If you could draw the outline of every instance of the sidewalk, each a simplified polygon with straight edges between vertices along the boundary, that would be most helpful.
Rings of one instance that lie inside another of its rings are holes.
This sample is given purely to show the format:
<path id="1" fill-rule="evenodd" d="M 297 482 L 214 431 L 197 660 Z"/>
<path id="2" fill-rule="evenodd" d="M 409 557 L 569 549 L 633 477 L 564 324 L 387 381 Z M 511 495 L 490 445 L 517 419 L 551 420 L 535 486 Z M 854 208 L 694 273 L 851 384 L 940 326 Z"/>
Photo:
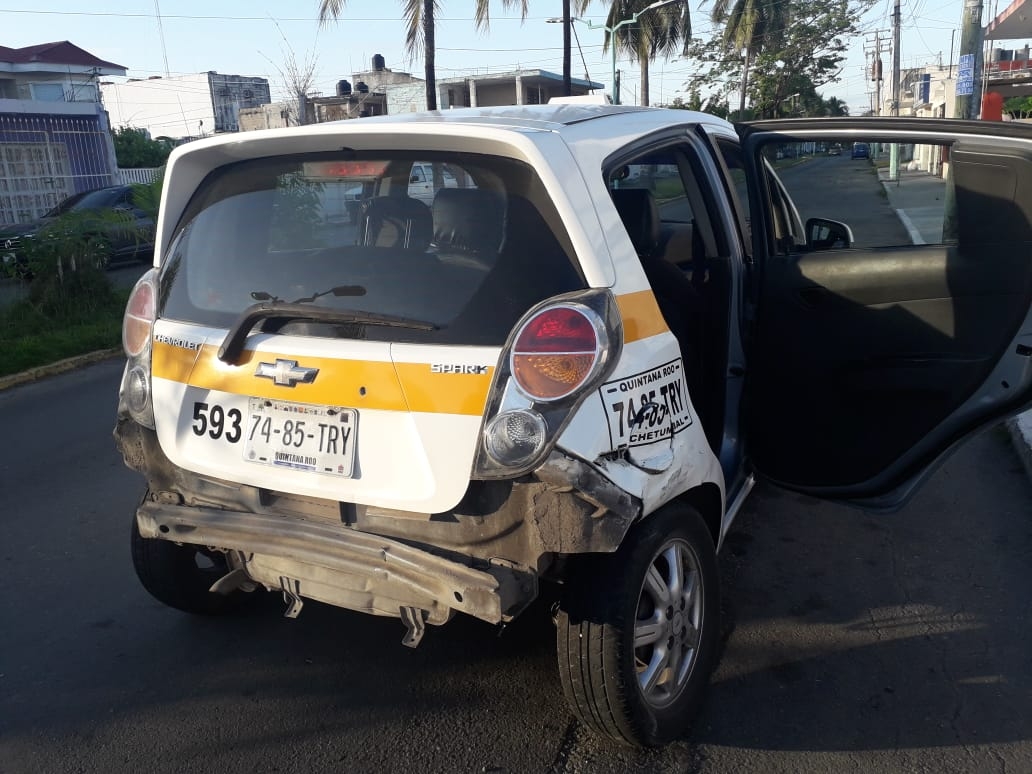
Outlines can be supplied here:
<path id="1" fill-rule="evenodd" d="M 898 181 L 889 181 L 889 169 L 879 169 L 878 174 L 887 194 L 890 204 L 895 210 L 903 225 L 908 231 L 914 244 L 935 244 L 942 242 L 942 225 L 944 209 L 945 180 L 923 172 L 900 170 Z"/>
<path id="2" fill-rule="evenodd" d="M 889 169 L 879 169 L 878 174 L 889 201 L 915 245 L 940 243 L 942 239 L 942 225 L 944 209 L 945 181 L 926 172 L 900 170 L 898 181 L 889 181 Z M 1032 478 L 1032 411 L 1027 411 L 1007 423 L 1017 451 L 1028 473 Z"/>

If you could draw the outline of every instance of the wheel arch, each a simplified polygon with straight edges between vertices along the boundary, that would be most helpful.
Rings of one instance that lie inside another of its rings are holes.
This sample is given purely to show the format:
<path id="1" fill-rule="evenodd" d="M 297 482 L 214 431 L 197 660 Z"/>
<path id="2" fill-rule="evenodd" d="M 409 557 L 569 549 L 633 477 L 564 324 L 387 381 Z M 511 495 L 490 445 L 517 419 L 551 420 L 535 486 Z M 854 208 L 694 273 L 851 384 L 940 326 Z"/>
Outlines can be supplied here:
<path id="1" fill-rule="evenodd" d="M 715 483 L 707 482 L 690 489 L 679 495 L 671 501 L 684 503 L 694 508 L 700 515 L 713 541 L 713 546 L 718 546 L 720 542 L 720 535 L 723 516 L 723 499 L 720 489 Z"/>

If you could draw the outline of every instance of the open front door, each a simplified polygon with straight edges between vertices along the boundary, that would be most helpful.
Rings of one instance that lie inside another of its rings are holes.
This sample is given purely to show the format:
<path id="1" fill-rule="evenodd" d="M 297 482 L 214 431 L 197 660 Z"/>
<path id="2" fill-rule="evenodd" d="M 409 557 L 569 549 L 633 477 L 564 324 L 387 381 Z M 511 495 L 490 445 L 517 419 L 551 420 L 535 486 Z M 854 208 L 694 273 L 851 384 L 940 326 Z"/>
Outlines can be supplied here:
<path id="1" fill-rule="evenodd" d="M 901 119 L 793 121 L 740 126 L 749 166 L 753 252 L 757 264 L 756 321 L 750 351 L 746 405 L 748 452 L 758 473 L 787 488 L 877 508 L 898 506 L 935 461 L 972 432 L 1032 403 L 1032 128 L 1003 124 Z"/>

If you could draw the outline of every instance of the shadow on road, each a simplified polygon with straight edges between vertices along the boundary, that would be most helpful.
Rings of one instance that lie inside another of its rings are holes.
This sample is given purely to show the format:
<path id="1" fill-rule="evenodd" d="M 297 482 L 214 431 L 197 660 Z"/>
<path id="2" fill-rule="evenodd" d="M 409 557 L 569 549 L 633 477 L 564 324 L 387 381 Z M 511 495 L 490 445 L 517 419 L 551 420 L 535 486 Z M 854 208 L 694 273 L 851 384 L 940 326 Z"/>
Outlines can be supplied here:
<path id="1" fill-rule="evenodd" d="M 898 514 L 874 516 L 767 489 L 761 489 L 727 543 L 723 559 L 726 603 L 733 630 L 692 741 L 704 745 L 775 751 L 891 750 L 1029 741 L 1027 720 L 1032 702 L 1032 655 L 1026 645 L 1032 635 L 1025 590 L 1032 579 L 1032 527 L 1029 517 L 1032 490 L 1003 434 L 996 430 L 974 441 L 936 476 L 908 508 Z M 1005 482 L 988 503 L 973 482 L 992 479 Z"/>

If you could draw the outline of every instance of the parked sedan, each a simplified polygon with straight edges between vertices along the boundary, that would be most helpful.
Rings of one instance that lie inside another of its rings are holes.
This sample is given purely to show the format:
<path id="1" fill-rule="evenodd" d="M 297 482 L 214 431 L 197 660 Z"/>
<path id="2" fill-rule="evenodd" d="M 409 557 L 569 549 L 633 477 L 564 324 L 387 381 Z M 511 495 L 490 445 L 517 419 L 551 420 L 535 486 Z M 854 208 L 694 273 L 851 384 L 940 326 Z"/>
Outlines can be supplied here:
<path id="1" fill-rule="evenodd" d="M 70 196 L 37 220 L 0 229 L 0 261 L 22 275 L 28 270 L 27 257 L 22 249 L 24 240 L 34 238 L 40 231 L 60 217 L 73 213 L 105 213 L 105 218 L 101 226 L 109 247 L 108 266 L 114 266 L 137 260 L 149 260 L 153 250 L 154 218 L 136 204 L 132 185 L 119 185 L 82 192 Z M 110 218 L 110 214 L 122 215 L 120 219 Z"/>

